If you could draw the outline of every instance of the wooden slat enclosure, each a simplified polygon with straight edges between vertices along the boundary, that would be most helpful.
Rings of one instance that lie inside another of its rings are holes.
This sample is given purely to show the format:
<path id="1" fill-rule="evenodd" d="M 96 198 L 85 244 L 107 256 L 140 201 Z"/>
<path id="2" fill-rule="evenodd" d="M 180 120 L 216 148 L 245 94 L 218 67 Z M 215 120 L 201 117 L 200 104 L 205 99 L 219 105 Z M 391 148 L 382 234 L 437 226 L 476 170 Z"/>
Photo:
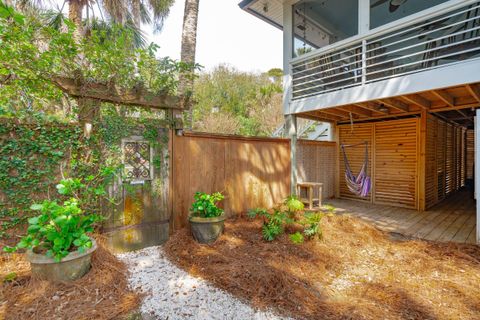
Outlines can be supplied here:
<path id="1" fill-rule="evenodd" d="M 473 180 L 474 156 L 474 130 L 470 129 L 466 131 L 466 179 Z"/>
<path id="2" fill-rule="evenodd" d="M 322 199 L 328 199 L 335 197 L 335 175 L 337 150 L 335 142 L 327 142 L 302 140 L 298 142 L 297 151 L 297 159 L 298 181 L 319 182 L 323 182 L 323 190 Z M 316 188 L 314 191 L 314 197 L 318 196 Z"/>
<path id="3" fill-rule="evenodd" d="M 459 189 L 465 185 L 467 171 L 466 168 L 467 143 L 466 139 L 467 135 L 464 127 L 452 125 L 432 115 L 427 115 L 426 146 L 426 160 L 427 164 L 425 173 L 426 185 L 426 200 L 425 207 L 428 209 Z M 473 170 L 473 159 L 471 165 Z M 473 150 L 470 155 L 473 157 Z"/>
<path id="4" fill-rule="evenodd" d="M 435 186 L 438 186 L 437 158 L 437 144 L 441 145 L 443 142 L 438 140 L 438 131 L 437 122 L 435 117 L 431 115 L 427 115 L 426 124 L 426 142 L 427 140 L 425 151 L 426 164 L 425 173 L 425 184 L 426 188 L 425 193 L 425 199 L 427 206 L 430 204 L 437 203 L 439 195 Z M 438 148 L 442 151 L 444 149 Z"/>
<path id="5" fill-rule="evenodd" d="M 417 134 L 418 118 L 375 123 L 375 130 L 374 161 L 375 165 L 374 174 L 374 199 L 375 203 L 387 204 L 411 208 L 416 208 L 417 196 Z"/>
<path id="6" fill-rule="evenodd" d="M 340 144 L 356 144 L 367 141 L 369 148 L 369 171 L 372 181 L 372 191 L 368 197 L 361 200 L 417 209 L 417 136 L 418 118 L 407 119 L 359 124 L 354 124 L 352 129 L 351 125 L 342 125 L 338 126 Z M 358 173 L 364 160 L 364 146 L 346 148 L 347 156 L 354 174 Z M 340 197 L 360 199 L 349 191 L 346 185 L 344 175 L 345 169 L 343 157 L 340 152 L 339 170 L 340 174 Z"/>
<path id="7" fill-rule="evenodd" d="M 227 215 L 234 215 L 244 213 L 250 209 L 258 207 L 271 207 L 280 202 L 290 194 L 290 145 L 288 139 L 258 138 L 252 138 L 191 133 L 185 133 L 184 136 L 174 136 L 172 143 L 172 203 L 173 231 L 186 226 L 189 209 L 193 200 L 193 196 L 196 191 L 209 192 L 222 191 L 225 196 L 223 206 Z M 300 178 L 315 182 L 323 182 L 325 186 L 323 196 L 326 198 L 334 196 L 335 184 L 335 166 L 336 142 L 315 142 L 299 141 L 297 146 L 299 158 L 298 163 Z"/>
<path id="8" fill-rule="evenodd" d="M 344 125 L 338 126 L 339 141 L 340 143 L 339 148 L 339 183 L 340 197 L 368 201 L 372 201 L 371 192 L 367 197 L 363 198 L 356 196 L 349 191 L 345 181 L 345 164 L 342 151 L 340 145 L 356 145 L 358 146 L 344 148 L 352 171 L 356 174 L 360 171 L 365 159 L 365 146 L 361 143 L 367 142 L 369 151 L 368 156 L 368 174 L 372 175 L 372 166 L 373 142 L 374 126 L 371 122 L 365 124 L 355 124 L 353 128 L 349 125 Z"/>
<path id="9" fill-rule="evenodd" d="M 435 146 L 436 150 L 436 162 L 437 182 L 436 186 L 437 190 L 437 196 L 436 201 L 440 201 L 444 199 L 446 195 L 446 160 L 445 162 L 446 154 L 446 143 L 445 145 L 447 125 L 445 121 L 440 121 L 432 116 L 429 118 L 435 121 L 436 125 L 436 133 L 437 133 Z M 428 203 L 428 205 L 432 205 L 432 203 Z"/>

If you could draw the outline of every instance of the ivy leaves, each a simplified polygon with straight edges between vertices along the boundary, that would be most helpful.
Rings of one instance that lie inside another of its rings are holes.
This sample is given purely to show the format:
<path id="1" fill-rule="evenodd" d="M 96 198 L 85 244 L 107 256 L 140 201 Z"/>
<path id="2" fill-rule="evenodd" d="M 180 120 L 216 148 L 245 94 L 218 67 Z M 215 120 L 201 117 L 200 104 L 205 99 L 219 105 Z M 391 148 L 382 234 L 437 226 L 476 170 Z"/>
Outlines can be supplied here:
<path id="1" fill-rule="evenodd" d="M 1 121 L 0 126 L 0 195 L 0 222 L 0 237 L 6 236 L 7 231 L 22 222 L 32 214 L 31 203 L 33 194 L 48 194 L 53 186 L 51 178 L 57 174 L 59 165 L 72 148 L 79 147 L 81 131 L 77 128 L 66 126 L 60 123 L 21 125 L 11 122 Z"/>

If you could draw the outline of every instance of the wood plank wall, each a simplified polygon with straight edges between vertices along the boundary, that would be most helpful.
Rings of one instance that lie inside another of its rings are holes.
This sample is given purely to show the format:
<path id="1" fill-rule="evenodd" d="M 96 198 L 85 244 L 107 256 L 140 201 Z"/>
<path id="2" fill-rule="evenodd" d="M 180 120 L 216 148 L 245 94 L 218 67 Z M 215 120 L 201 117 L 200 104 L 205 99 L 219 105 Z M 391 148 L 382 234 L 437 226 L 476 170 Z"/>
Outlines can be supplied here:
<path id="1" fill-rule="evenodd" d="M 416 208 L 417 204 L 417 134 L 418 119 L 406 119 L 386 122 L 380 122 L 375 124 L 375 188 L 374 192 L 375 202 L 379 203 L 412 208 Z"/>
<path id="2" fill-rule="evenodd" d="M 227 214 L 231 216 L 243 213 L 254 207 L 270 207 L 282 201 L 290 192 L 290 149 L 289 140 L 285 139 L 259 138 L 252 138 L 191 133 L 186 132 L 184 136 L 174 136 L 172 143 L 172 194 L 173 208 L 172 217 L 173 231 L 186 226 L 189 209 L 196 191 L 209 192 L 222 191 L 225 195 L 223 206 Z M 323 182 L 325 186 L 324 197 L 333 197 L 335 189 L 335 166 L 336 142 L 310 142 L 298 141 L 298 168 L 302 175 L 300 178 L 315 182 Z"/>
<path id="3" fill-rule="evenodd" d="M 319 182 L 323 182 L 323 188 L 322 199 L 329 199 L 335 197 L 336 164 L 337 148 L 335 142 L 326 142 L 301 140 L 298 144 L 297 149 L 297 159 L 298 181 Z M 316 188 L 314 196 L 318 197 L 317 191 Z"/>
<path id="4" fill-rule="evenodd" d="M 465 185 L 465 175 L 468 173 L 465 167 L 467 154 L 466 129 L 462 127 L 453 125 L 430 114 L 427 117 L 427 125 L 426 144 L 427 148 L 426 157 L 427 161 L 426 176 L 426 208 L 429 208 L 436 204 Z"/>
<path id="5" fill-rule="evenodd" d="M 438 119 L 430 115 L 430 119 L 434 120 L 437 134 L 436 139 L 436 162 L 437 182 L 436 186 L 433 186 L 432 189 L 437 188 L 437 196 L 436 201 L 434 201 L 427 203 L 427 207 L 432 205 L 438 201 L 440 201 L 444 199 L 446 195 L 446 144 L 447 126 L 446 122 L 442 121 L 438 121 Z M 432 141 L 427 140 L 428 144 Z"/>
<path id="6" fill-rule="evenodd" d="M 470 129 L 468 129 L 466 133 L 466 179 L 473 179 L 474 157 L 474 130 Z"/>
<path id="7" fill-rule="evenodd" d="M 373 146 L 374 132 L 374 126 L 371 122 L 364 124 L 354 124 L 353 128 L 349 125 L 338 125 L 339 143 L 339 179 L 340 179 L 339 183 L 340 197 L 372 202 L 372 191 L 367 197 L 363 198 L 356 196 L 349 191 L 345 180 L 345 164 L 342 151 L 340 148 L 340 144 L 349 145 L 357 145 L 354 147 L 346 147 L 345 150 L 350 167 L 354 174 L 356 174 L 360 171 L 365 159 L 365 145 L 359 145 L 364 142 L 368 142 L 368 174 L 372 177 L 372 157 L 374 145 Z M 372 183 L 374 182 L 372 178 Z"/>
<path id="8" fill-rule="evenodd" d="M 426 160 L 425 177 L 426 181 L 425 186 L 425 200 L 428 207 L 428 204 L 437 203 L 439 198 L 439 195 L 435 186 L 438 186 L 437 158 L 437 144 L 442 144 L 442 142 L 438 140 L 438 136 L 439 127 L 438 129 L 436 118 L 429 114 L 427 115 L 426 132 L 426 141 L 429 143 L 426 143 Z M 443 167 L 440 162 L 440 166 L 443 173 Z M 442 147 L 438 149 L 443 150 Z"/>
<path id="9" fill-rule="evenodd" d="M 344 198 L 350 198 L 402 207 L 417 208 L 417 185 L 418 181 L 417 174 L 417 141 L 418 121 L 417 118 L 394 120 L 361 124 L 355 124 L 352 131 L 351 125 L 339 125 L 339 144 L 356 144 L 367 140 L 369 147 L 369 172 L 372 179 L 372 193 L 366 198 L 360 198 L 350 193 L 346 185 L 344 176 L 345 168 L 343 158 L 340 152 L 339 168 L 340 172 L 340 196 Z M 354 173 L 358 173 L 364 161 L 364 148 L 361 146 L 353 148 L 346 148 L 347 157 Z"/>

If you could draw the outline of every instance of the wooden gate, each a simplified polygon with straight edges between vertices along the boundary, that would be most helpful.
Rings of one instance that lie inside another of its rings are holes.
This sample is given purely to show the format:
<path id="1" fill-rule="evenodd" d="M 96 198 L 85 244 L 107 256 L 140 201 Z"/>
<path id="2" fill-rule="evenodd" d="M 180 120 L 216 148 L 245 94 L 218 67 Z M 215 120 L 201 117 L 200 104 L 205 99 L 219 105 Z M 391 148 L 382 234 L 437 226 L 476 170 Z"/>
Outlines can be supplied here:
<path id="1" fill-rule="evenodd" d="M 122 176 L 111 186 L 109 191 L 111 196 L 115 197 L 115 204 L 111 205 L 105 204 L 105 208 L 109 208 L 108 217 L 103 229 L 108 237 L 109 246 L 116 252 L 129 251 L 164 243 L 168 239 L 169 233 L 170 212 L 169 201 L 169 173 L 170 169 L 169 156 L 169 146 L 159 139 L 158 143 L 148 141 L 140 136 L 130 136 L 122 139 L 121 147 L 123 156 L 124 171 Z M 162 133 L 158 136 L 171 135 L 167 129 L 159 128 Z"/>

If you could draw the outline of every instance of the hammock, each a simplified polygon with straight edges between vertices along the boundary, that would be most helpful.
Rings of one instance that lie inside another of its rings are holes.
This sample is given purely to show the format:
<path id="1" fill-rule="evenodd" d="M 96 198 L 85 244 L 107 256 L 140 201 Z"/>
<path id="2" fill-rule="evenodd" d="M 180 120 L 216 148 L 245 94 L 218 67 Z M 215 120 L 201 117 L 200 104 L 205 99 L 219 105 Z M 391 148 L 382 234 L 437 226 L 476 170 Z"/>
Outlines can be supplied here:
<path id="1" fill-rule="evenodd" d="M 341 147 L 343 154 L 345 166 L 345 178 L 348 189 L 354 194 L 361 197 L 367 197 L 370 191 L 371 187 L 371 178 L 367 175 L 368 163 L 368 142 L 364 142 L 359 144 L 353 145 L 341 145 Z M 352 171 L 345 151 L 345 147 L 351 147 L 360 145 L 365 143 L 365 159 L 363 164 L 357 176 L 354 175 Z"/>

